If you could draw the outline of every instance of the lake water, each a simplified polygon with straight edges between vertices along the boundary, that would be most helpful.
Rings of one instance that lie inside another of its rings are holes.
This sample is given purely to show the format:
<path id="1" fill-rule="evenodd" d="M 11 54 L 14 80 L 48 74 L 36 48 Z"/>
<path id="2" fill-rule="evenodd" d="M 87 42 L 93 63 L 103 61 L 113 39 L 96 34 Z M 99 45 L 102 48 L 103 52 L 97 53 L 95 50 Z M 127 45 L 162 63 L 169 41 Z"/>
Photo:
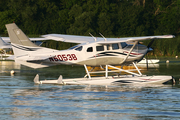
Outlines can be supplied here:
<path id="1" fill-rule="evenodd" d="M 160 64 L 156 64 L 156 67 L 150 68 L 141 72 L 144 74 L 151 75 L 171 75 L 175 77 L 176 81 L 175 85 L 170 84 L 158 86 L 152 86 L 147 87 L 139 86 L 129 86 L 125 85 L 117 86 L 99 86 L 77 85 L 67 85 L 63 86 L 59 85 L 50 85 L 44 84 L 40 85 L 36 85 L 32 82 L 34 78 L 37 73 L 40 75 L 40 79 L 57 79 L 61 73 L 64 78 L 83 77 L 85 73 L 83 66 L 65 66 L 61 65 L 48 68 L 40 69 L 35 70 L 27 67 L 16 64 L 12 61 L 0 61 L 0 120 L 31 120 L 35 119 L 50 120 L 62 120 L 66 119 L 83 120 L 101 120 L 112 119 L 110 120 L 119 119 L 159 119 L 180 119 L 180 87 L 179 83 L 180 73 L 180 60 L 176 59 L 170 60 L 170 64 L 166 64 L 162 59 Z M 14 76 L 9 74 L 12 69 L 17 73 Z"/>

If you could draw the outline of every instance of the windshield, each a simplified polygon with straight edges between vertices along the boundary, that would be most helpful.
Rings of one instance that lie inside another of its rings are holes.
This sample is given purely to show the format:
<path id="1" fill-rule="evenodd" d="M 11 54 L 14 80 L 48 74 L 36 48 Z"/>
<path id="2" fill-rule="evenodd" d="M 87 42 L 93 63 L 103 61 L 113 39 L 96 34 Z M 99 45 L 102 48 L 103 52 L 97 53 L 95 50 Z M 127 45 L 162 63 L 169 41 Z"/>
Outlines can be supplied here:
<path id="1" fill-rule="evenodd" d="M 120 43 L 122 48 L 125 48 L 127 46 L 126 42 L 122 42 Z"/>
<path id="2" fill-rule="evenodd" d="M 78 47 L 74 50 L 81 51 L 83 47 L 81 46 L 79 47 Z"/>
<path id="3" fill-rule="evenodd" d="M 79 46 L 80 45 L 76 45 L 74 46 L 68 49 L 70 49 L 70 50 L 75 48 Z"/>

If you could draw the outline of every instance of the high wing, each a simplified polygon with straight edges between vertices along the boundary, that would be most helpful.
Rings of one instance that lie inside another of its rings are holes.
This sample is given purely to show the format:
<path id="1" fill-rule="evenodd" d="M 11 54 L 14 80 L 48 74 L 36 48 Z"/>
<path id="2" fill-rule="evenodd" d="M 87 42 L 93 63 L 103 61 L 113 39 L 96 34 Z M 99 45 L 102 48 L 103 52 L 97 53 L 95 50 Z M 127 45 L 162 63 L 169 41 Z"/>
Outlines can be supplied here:
<path id="1" fill-rule="evenodd" d="M 85 36 L 70 35 L 58 34 L 49 34 L 45 35 L 42 35 L 42 37 L 49 39 L 51 39 L 57 41 L 67 42 L 74 43 L 83 43 L 90 42 L 94 41 L 94 38 L 93 37 Z M 97 37 L 99 38 L 97 39 L 103 39 L 101 38 Z"/>
<path id="2" fill-rule="evenodd" d="M 125 42 L 140 41 L 145 40 L 156 39 L 167 38 L 171 38 L 175 37 L 174 35 L 170 35 L 154 36 L 148 36 L 138 37 L 134 37 L 118 38 L 106 38 L 98 37 L 94 38 L 96 37 L 82 36 L 72 35 L 56 34 L 48 34 L 46 35 L 42 35 L 42 37 L 49 39 L 51 39 L 57 41 L 67 42 L 74 43 L 80 43 L 95 42 L 95 41 L 100 44 L 116 43 L 119 42 Z"/>
<path id="3" fill-rule="evenodd" d="M 28 38 L 32 41 L 37 41 L 48 40 L 50 39 L 44 38 Z M 9 41 L 10 43 L 10 38 L 8 37 L 1 37 L 4 41 L 8 43 Z"/>

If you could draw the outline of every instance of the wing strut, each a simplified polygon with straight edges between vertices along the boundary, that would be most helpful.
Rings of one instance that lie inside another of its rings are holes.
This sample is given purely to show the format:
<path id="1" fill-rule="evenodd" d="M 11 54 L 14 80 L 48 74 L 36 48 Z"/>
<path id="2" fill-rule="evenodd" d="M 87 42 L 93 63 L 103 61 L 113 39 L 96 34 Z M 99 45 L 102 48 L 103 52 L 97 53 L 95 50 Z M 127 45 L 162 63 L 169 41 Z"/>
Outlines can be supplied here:
<path id="1" fill-rule="evenodd" d="M 107 41 L 107 40 L 100 32 L 99 34 L 105 39 L 103 40 Z"/>
<path id="2" fill-rule="evenodd" d="M 126 61 L 129 56 L 134 48 L 138 42 L 139 41 L 135 41 L 134 45 L 133 46 L 130 50 L 126 57 L 120 64 L 121 64 Z"/>
<path id="3" fill-rule="evenodd" d="M 133 63 L 133 64 L 138 72 L 141 77 L 142 75 L 142 74 L 134 62 Z"/>
<path id="4" fill-rule="evenodd" d="M 90 80 L 91 78 L 91 77 L 86 65 L 84 64 L 85 69 L 87 74 L 89 78 Z"/>
<path id="5" fill-rule="evenodd" d="M 89 72 L 86 65 L 84 63 L 84 65 L 86 72 L 86 76 L 85 74 L 84 78 L 87 77 L 91 80 L 92 78 L 91 79 L 91 74 L 101 73 L 105 73 L 105 78 L 108 79 L 108 73 L 115 73 L 115 71 L 107 69 L 110 68 L 112 68 L 119 71 L 118 77 L 120 77 L 119 74 L 120 76 L 121 72 L 125 72 L 134 76 L 142 76 L 142 74 L 134 62 L 133 63 L 133 64 L 135 67 L 138 73 L 132 72 L 130 71 L 132 70 L 124 70 L 123 67 L 119 68 L 111 65 L 106 65 L 106 69 L 105 67 L 104 71 L 96 71 L 92 72 L 92 70 L 95 68 L 92 68 Z"/>
<path id="6" fill-rule="evenodd" d="M 89 34 L 94 38 L 95 42 L 97 41 L 96 37 L 94 37 L 90 32 Z"/>

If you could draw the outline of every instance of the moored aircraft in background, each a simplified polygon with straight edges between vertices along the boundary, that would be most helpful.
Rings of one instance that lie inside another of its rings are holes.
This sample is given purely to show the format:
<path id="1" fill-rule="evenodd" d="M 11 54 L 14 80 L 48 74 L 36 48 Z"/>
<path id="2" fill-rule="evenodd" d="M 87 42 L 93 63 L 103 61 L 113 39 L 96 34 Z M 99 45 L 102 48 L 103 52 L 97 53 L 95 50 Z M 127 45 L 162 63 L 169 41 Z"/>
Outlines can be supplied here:
<path id="1" fill-rule="evenodd" d="M 5 42 L 0 36 L 0 49 L 8 48 L 12 48 L 10 43 Z"/>

